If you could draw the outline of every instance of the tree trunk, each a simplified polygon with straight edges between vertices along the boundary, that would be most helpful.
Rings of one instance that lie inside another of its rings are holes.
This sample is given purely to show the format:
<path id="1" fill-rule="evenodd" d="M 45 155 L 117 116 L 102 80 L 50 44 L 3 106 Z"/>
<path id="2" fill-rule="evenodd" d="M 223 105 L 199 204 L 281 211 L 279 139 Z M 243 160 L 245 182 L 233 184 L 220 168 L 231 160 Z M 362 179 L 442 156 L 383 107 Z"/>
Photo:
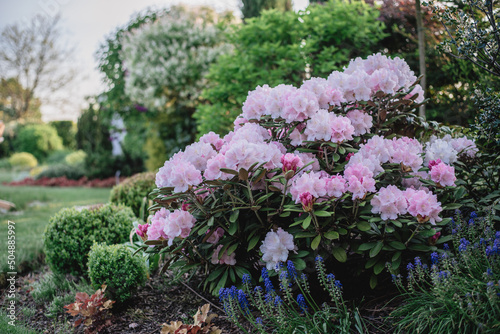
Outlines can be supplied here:
<path id="1" fill-rule="evenodd" d="M 416 14 L 417 30 L 418 38 L 419 60 L 419 65 L 420 75 L 423 75 L 422 80 L 421 78 L 420 85 L 425 93 L 426 87 L 426 75 L 425 52 L 425 40 L 423 23 L 421 7 L 421 3 L 420 0 L 415 0 L 416 10 Z M 419 115 L 425 119 L 425 105 L 422 105 L 419 109 Z"/>

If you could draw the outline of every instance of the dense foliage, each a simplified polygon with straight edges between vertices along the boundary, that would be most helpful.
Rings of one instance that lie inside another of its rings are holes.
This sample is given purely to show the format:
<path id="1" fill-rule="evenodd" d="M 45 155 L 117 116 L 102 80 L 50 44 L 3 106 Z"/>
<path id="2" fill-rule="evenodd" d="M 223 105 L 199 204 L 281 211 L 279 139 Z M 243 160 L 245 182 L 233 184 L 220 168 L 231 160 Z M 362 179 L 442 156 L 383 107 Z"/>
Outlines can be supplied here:
<path id="1" fill-rule="evenodd" d="M 122 204 L 131 208 L 136 216 L 142 219 L 147 212 L 149 205 L 148 195 L 155 189 L 155 173 L 151 172 L 137 174 L 129 178 L 117 185 L 111 190 L 110 199 L 110 203 Z"/>
<path id="2" fill-rule="evenodd" d="M 94 244 L 89 252 L 88 265 L 88 273 L 92 286 L 97 289 L 102 285 L 106 285 L 107 289 L 106 294 L 110 299 L 122 302 L 132 297 L 137 287 L 145 283 L 147 274 L 147 270 L 142 256 L 134 256 L 131 250 L 125 245 L 120 244 L 116 245 Z"/>
<path id="3" fill-rule="evenodd" d="M 455 217 L 452 226 L 453 241 L 430 255 L 430 265 L 426 265 L 425 259 L 415 258 L 415 262 L 410 262 L 407 267 L 407 276 L 394 275 L 393 279 L 405 298 L 405 302 L 397 308 L 392 314 L 397 320 L 396 324 L 399 332 L 424 332 L 435 333 L 468 332 L 496 333 L 500 324 L 500 288 L 498 282 L 500 278 L 500 232 L 496 231 L 490 216 L 493 211 L 486 212 L 486 217 L 479 217 L 475 211 L 468 217 L 463 217 L 459 212 Z M 500 209 L 497 204 L 496 210 Z"/>
<path id="4" fill-rule="evenodd" d="M 56 129 L 57 133 L 62 140 L 64 147 L 68 149 L 76 149 L 76 142 L 75 138 L 76 134 L 76 124 L 72 121 L 66 120 L 61 121 L 53 121 L 49 123 L 49 124 Z"/>
<path id="5" fill-rule="evenodd" d="M 39 160 L 43 160 L 52 152 L 63 149 L 62 139 L 57 135 L 57 131 L 49 125 L 45 124 L 34 124 L 32 125 L 27 125 L 20 128 L 15 141 L 14 146 L 18 152 L 27 152 L 32 154 Z"/>
<path id="6" fill-rule="evenodd" d="M 430 127 L 412 113 L 423 100 L 417 79 L 404 61 L 398 58 L 393 59 L 377 54 L 364 59 L 356 58 L 343 72 L 333 71 L 327 79 L 310 78 L 299 89 L 287 84 L 272 88 L 266 85 L 250 92 L 242 107 L 243 113 L 235 122 L 235 130 L 222 138 L 214 133 L 209 133 L 166 162 L 156 176 L 158 210 L 150 222 L 140 230 L 147 245 L 155 245 L 174 255 L 175 265 L 187 270 L 194 267 L 202 268 L 209 275 L 204 285 L 213 292 L 245 273 L 254 273 L 254 265 L 261 259 L 270 271 L 281 261 L 292 260 L 300 271 L 320 253 L 329 267 L 349 261 L 350 265 L 342 269 L 352 275 L 371 275 L 370 284 L 373 288 L 387 264 L 395 271 L 412 253 L 435 251 L 437 243 L 442 243 L 449 239 L 442 227 L 450 221 L 441 217 L 441 211 L 457 208 L 460 204 L 452 204 L 464 195 L 465 189 L 455 189 L 455 162 L 474 156 L 477 151 L 474 142 L 464 137 L 444 139 L 433 136 L 427 144 L 411 138 Z M 148 252 L 156 250 L 145 247 Z"/>
<path id="7" fill-rule="evenodd" d="M 30 169 L 36 167 L 38 164 L 38 162 L 34 155 L 30 153 L 24 152 L 20 152 L 22 153 L 14 153 L 13 155 L 9 157 L 8 161 L 11 167 L 19 169 Z"/>
<path id="8" fill-rule="evenodd" d="M 63 209 L 51 218 L 49 223 L 46 228 L 44 235 L 44 248 L 47 261 L 52 271 L 58 273 L 69 273 L 81 275 L 85 275 L 87 271 L 88 252 L 95 241 L 101 243 L 112 245 L 127 241 L 135 219 L 132 210 L 126 207 L 108 204 L 98 207 L 81 209 L 81 211 L 71 208 Z"/>
<path id="9" fill-rule="evenodd" d="M 209 102 L 198 107 L 195 114 L 198 124 L 198 131 L 200 135 L 213 131 L 219 134 L 224 134 L 231 130 L 231 122 L 239 113 L 240 107 L 249 92 L 258 85 L 268 84 L 273 87 L 281 83 L 299 85 L 310 76 L 325 76 L 335 69 L 340 69 L 352 58 L 359 56 L 366 56 L 374 51 L 374 46 L 383 36 L 383 25 L 377 18 L 380 12 L 361 1 L 351 1 L 333 0 L 321 5 L 315 4 L 298 13 L 294 12 L 264 11 L 260 17 L 248 20 L 246 24 L 234 26 L 227 36 L 229 43 L 233 45 L 233 51 L 229 54 L 221 57 L 211 68 L 207 77 L 208 85 L 202 96 Z"/>

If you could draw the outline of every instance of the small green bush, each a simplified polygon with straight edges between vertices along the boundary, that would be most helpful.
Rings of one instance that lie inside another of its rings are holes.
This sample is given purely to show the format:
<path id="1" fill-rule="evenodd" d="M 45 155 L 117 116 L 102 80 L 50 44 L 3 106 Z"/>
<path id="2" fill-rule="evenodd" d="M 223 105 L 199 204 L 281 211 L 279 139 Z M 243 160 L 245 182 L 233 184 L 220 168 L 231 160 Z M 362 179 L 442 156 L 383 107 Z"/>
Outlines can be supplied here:
<path id="1" fill-rule="evenodd" d="M 107 204 L 97 208 L 83 209 L 79 211 L 73 208 L 67 208 L 60 211 L 51 218 L 44 233 L 44 248 L 47 261 L 53 272 L 60 273 L 68 273 L 85 276 L 87 268 L 88 253 L 94 242 L 98 242 L 108 244 L 117 244 L 127 241 L 135 219 L 134 215 L 130 208 L 121 205 L 117 206 L 111 204 Z"/>
<path id="2" fill-rule="evenodd" d="M 111 191 L 110 202 L 118 204 L 123 204 L 131 208 L 136 216 L 142 219 L 141 208 L 147 209 L 148 206 L 147 201 L 148 194 L 155 188 L 155 173 L 151 172 L 143 173 L 137 174 L 127 179 L 120 184 L 114 187 Z"/>
<path id="3" fill-rule="evenodd" d="M 26 152 L 22 152 L 20 153 L 16 153 L 12 155 L 9 159 L 9 163 L 11 167 L 15 168 L 26 169 L 30 169 L 35 167 L 39 164 L 38 163 L 37 159 L 31 154 Z"/>
<path id="4" fill-rule="evenodd" d="M 73 165 L 71 166 L 78 165 L 83 165 L 87 156 L 87 155 L 83 150 L 80 150 L 73 152 L 66 156 L 64 160 L 69 165 Z"/>
<path id="5" fill-rule="evenodd" d="M 63 164 L 55 164 L 57 165 L 52 165 L 45 169 L 35 177 L 38 179 L 44 177 L 49 177 L 49 178 L 66 176 L 67 179 L 78 180 L 84 176 L 85 176 L 85 171 L 83 165 L 75 165 L 75 166 Z"/>
<path id="6" fill-rule="evenodd" d="M 39 160 L 43 160 L 52 152 L 63 149 L 62 141 L 54 128 L 46 124 L 34 124 L 32 125 L 28 125 L 21 128 L 14 143 L 15 150 L 18 152 L 28 152 L 34 155 Z"/>
<path id="7" fill-rule="evenodd" d="M 144 261 L 141 256 L 134 256 L 131 250 L 124 245 L 116 245 L 94 244 L 89 254 L 88 269 L 92 286 L 96 289 L 100 288 L 102 284 L 107 284 L 106 294 L 110 299 L 122 302 L 130 298 L 137 287 L 145 282 L 147 277 L 147 269 Z"/>
<path id="8" fill-rule="evenodd" d="M 8 158 L 1 158 L 0 161 L 0 169 L 10 169 L 12 167 L 10 163 Z"/>
<path id="9" fill-rule="evenodd" d="M 66 156 L 71 153 L 72 153 L 72 151 L 64 149 L 60 150 L 58 150 L 51 153 L 48 156 L 44 161 L 44 163 L 49 164 L 57 164 L 64 163 L 65 161 Z"/>

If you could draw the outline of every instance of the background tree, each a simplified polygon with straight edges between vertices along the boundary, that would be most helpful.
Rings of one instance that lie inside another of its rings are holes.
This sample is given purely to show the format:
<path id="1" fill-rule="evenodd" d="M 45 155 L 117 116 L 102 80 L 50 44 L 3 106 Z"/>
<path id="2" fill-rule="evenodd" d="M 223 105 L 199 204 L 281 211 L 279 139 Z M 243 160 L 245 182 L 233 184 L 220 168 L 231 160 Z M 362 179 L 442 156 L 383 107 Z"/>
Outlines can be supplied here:
<path id="1" fill-rule="evenodd" d="M 168 157 L 194 140 L 195 126 L 192 115 L 200 100 L 200 94 L 206 83 L 204 76 L 209 66 L 228 47 L 222 43 L 221 30 L 226 20 L 232 20 L 232 16 L 225 13 L 219 15 L 212 9 L 205 7 L 173 7 L 159 12 L 149 12 L 131 21 L 127 27 L 120 29 L 114 37 L 108 40 L 107 44 L 101 52 L 101 68 L 109 79 L 111 89 L 103 95 L 103 110 L 109 114 L 117 111 L 124 116 L 126 123 L 135 125 L 125 139 L 125 146 L 129 143 L 138 151 L 147 153 L 146 168 L 153 170 L 161 166 Z"/>
<path id="2" fill-rule="evenodd" d="M 433 19 L 433 13 L 430 7 L 423 5 L 421 9 L 425 36 L 425 44 L 426 88 L 425 97 L 429 99 L 426 105 L 426 118 L 432 120 L 449 124 L 467 125 L 472 121 L 475 110 L 474 103 L 471 98 L 474 84 L 479 81 L 486 82 L 491 80 L 474 68 L 471 64 L 441 52 L 436 48 L 445 38 L 445 31 L 440 22 Z M 384 0 L 373 7 L 380 9 L 380 20 L 385 23 L 387 36 L 380 42 L 379 47 L 392 56 L 398 56 L 406 60 L 413 70 L 418 74 L 419 64 L 418 33 L 416 19 L 415 0 Z"/>
<path id="3" fill-rule="evenodd" d="M 74 78 L 74 74 L 66 66 L 71 52 L 60 44 L 59 15 L 53 18 L 37 15 L 31 20 L 29 25 L 23 26 L 19 23 L 6 26 L 1 33 L 0 38 L 0 78 L 11 82 L 12 86 L 19 85 L 13 92 L 16 103 L 11 105 L 17 117 L 24 117 L 30 109 L 36 108 L 35 94 L 45 97 L 44 93 L 54 93 L 66 85 Z"/>
<path id="4" fill-rule="evenodd" d="M 227 35 L 228 42 L 234 46 L 231 53 L 220 57 L 216 63 L 210 67 L 207 86 L 202 95 L 206 102 L 198 107 L 195 116 L 198 123 L 197 130 L 200 135 L 212 131 L 221 134 L 226 133 L 232 129 L 232 122 L 241 112 L 242 104 L 245 100 L 249 91 L 253 90 L 259 85 L 267 84 L 272 87 L 283 83 L 301 86 L 303 80 L 310 76 L 325 77 L 334 70 L 339 70 L 353 58 L 360 56 L 366 56 L 375 52 L 379 41 L 385 36 L 383 32 L 384 25 L 378 19 L 379 11 L 361 1 L 349 1 L 333 0 L 323 4 L 314 4 L 298 14 L 292 11 L 283 13 L 276 10 L 264 11 L 261 16 L 247 20 L 246 25 L 234 25 Z"/>
<path id="5" fill-rule="evenodd" d="M 25 101 L 25 97 L 28 93 L 26 89 L 21 86 L 15 78 L 10 78 L 6 79 L 2 78 L 0 81 L 0 119 L 1 119 L 7 122 L 14 120 L 21 120 L 31 122 L 41 121 L 41 114 L 40 109 L 41 101 L 35 97 L 32 98 L 26 110 L 22 107 Z"/>
<path id="6" fill-rule="evenodd" d="M 254 17 L 260 16 L 262 11 L 272 9 L 276 9 L 280 11 L 288 11 L 292 10 L 292 0 L 242 0 L 240 8 L 244 19 L 248 19 Z"/>

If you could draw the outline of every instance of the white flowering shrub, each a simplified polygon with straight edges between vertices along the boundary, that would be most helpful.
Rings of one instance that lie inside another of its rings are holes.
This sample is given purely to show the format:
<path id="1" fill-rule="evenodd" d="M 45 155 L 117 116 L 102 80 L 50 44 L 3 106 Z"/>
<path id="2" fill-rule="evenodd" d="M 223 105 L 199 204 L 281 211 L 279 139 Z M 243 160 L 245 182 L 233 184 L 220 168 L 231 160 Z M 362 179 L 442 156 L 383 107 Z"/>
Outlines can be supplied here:
<path id="1" fill-rule="evenodd" d="M 465 138 L 434 138 L 428 144 L 400 134 L 414 134 L 422 128 L 413 111 L 424 101 L 417 79 L 403 59 L 393 59 L 377 54 L 364 59 L 354 59 L 343 72 L 335 71 L 327 78 L 312 78 L 299 87 L 284 85 L 258 87 L 249 93 L 233 131 L 222 138 L 212 132 L 173 156 L 157 173 L 154 212 L 149 224 L 140 226 L 137 232 L 145 242 L 143 249 L 149 252 L 167 252 L 173 256 L 171 263 L 185 270 L 200 268 L 208 274 L 204 286 L 214 293 L 231 281 L 235 283 L 246 272 L 258 278 L 257 266 L 264 264 L 271 270 L 279 263 L 291 260 L 299 271 L 314 263 L 314 258 L 319 254 L 330 267 L 350 260 L 352 273 L 371 273 L 371 287 L 377 285 L 377 277 L 387 265 L 397 271 L 403 258 L 410 258 L 419 252 L 430 252 L 436 250 L 435 244 L 449 240 L 442 228 L 450 220 L 443 217 L 443 212 L 460 207 L 455 201 L 464 193 L 456 190 L 453 163 L 465 155 L 474 155 L 476 150 L 474 143 Z"/>
<path id="2" fill-rule="evenodd" d="M 227 50 L 227 46 L 221 43 L 220 31 L 202 11 L 198 12 L 189 11 L 180 7 L 175 7 L 166 14 L 159 17 L 156 21 L 143 25 L 127 34 L 123 38 L 122 57 L 126 71 L 125 82 L 125 92 L 131 100 L 140 103 L 149 109 L 164 110 L 176 103 L 184 104 L 192 107 L 194 102 L 198 99 L 202 89 L 205 84 L 203 77 L 211 63 L 222 53 Z"/>

